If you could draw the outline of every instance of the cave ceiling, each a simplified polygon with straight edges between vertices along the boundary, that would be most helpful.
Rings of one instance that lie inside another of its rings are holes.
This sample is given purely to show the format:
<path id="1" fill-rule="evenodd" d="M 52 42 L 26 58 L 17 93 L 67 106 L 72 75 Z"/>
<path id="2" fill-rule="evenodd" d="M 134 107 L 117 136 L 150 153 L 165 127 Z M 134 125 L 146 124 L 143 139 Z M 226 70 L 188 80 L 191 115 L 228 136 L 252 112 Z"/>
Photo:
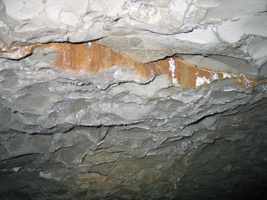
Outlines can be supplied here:
<path id="1" fill-rule="evenodd" d="M 206 199 L 258 199 L 267 192 L 267 14 L 267 0 L 259 0 L 75 0 L 0 0 L 0 198 L 4 200 L 66 200 L 70 199 L 89 200 L 142 200 L 179 199 L 183 200 Z"/>

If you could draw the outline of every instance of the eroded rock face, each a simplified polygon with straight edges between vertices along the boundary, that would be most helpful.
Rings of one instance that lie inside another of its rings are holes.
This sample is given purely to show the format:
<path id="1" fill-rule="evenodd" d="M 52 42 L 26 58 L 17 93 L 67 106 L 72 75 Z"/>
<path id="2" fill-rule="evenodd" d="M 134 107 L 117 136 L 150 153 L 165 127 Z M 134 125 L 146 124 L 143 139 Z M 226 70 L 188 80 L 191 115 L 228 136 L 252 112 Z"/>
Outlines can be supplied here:
<path id="1" fill-rule="evenodd" d="M 267 129 L 266 32 L 266 0 L 250 1 L 196 1 L 171 0 L 141 1 L 94 1 L 81 0 L 65 1 L 2 0 L 0 4 L 0 182 L 0 198 L 5 200 L 16 199 L 67 199 L 129 199 L 234 199 L 257 198 L 266 191 L 267 170 Z M 75 44 L 69 42 L 80 42 Z"/>

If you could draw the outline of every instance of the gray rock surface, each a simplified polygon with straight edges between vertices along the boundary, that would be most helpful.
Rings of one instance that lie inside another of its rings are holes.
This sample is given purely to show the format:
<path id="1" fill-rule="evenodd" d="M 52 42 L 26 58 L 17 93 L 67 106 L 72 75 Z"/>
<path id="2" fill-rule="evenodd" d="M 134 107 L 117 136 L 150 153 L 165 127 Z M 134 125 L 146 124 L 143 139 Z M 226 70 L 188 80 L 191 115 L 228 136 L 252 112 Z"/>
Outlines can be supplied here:
<path id="1" fill-rule="evenodd" d="M 172 85 L 165 74 L 156 76 L 149 80 L 141 80 L 138 74 L 126 70 L 119 65 L 100 73 L 71 73 L 54 67 L 57 54 L 36 48 L 30 56 L 16 60 L 0 58 L 0 200 L 27 200 L 74 199 L 87 200 L 104 199 L 108 200 L 171 199 L 232 199 L 257 198 L 267 190 L 267 83 L 263 80 L 253 87 L 243 87 L 230 78 L 214 81 L 206 87 L 186 88 Z M 102 0 L 0 0 L 0 38 L 7 47 L 0 47 L 0 51 L 4 51 L 8 47 L 24 46 L 33 43 L 62 42 L 84 42 L 98 39 L 102 43 L 139 61 L 146 62 L 154 61 L 169 56 L 176 56 L 203 69 L 239 73 L 258 80 L 267 78 L 267 23 L 267 2 L 263 0 L 223 0 L 135 0 L 106 1 Z"/>
<path id="2" fill-rule="evenodd" d="M 40 42 L 61 41 L 80 42 L 104 38 L 103 42 L 113 48 L 142 62 L 147 62 L 178 54 L 188 54 L 221 55 L 240 58 L 248 62 L 252 67 L 261 68 L 266 62 L 266 52 L 264 48 L 266 41 L 267 33 L 266 14 L 267 4 L 266 0 L 242 0 L 238 1 L 230 0 L 225 1 L 215 0 L 146 0 L 142 1 L 132 0 L 105 1 L 101 0 L 60 0 L 56 1 L 48 0 L 44 1 L 38 0 L 1 0 L 0 5 L 1 14 L 0 22 L 1 32 L 0 37 L 9 47 L 17 42 Z"/>

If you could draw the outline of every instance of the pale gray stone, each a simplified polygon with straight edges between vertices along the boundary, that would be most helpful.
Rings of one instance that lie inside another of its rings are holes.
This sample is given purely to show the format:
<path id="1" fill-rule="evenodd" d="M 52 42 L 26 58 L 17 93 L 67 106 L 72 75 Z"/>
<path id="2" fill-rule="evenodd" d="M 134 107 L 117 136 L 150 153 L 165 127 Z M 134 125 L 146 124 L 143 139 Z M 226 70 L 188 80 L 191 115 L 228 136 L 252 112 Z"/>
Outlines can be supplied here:
<path id="1" fill-rule="evenodd" d="M 17 59 L 0 58 L 0 200 L 26 199 L 43 200 L 58 199 L 103 200 L 176 199 L 260 199 L 259 195 L 266 195 L 267 165 L 267 124 L 267 85 L 266 42 L 267 32 L 266 8 L 267 2 L 263 0 L 223 0 L 108 0 L 0 0 L 0 55 L 9 49 L 27 45 L 34 43 L 63 42 L 81 43 L 95 40 L 139 62 L 151 62 L 170 56 L 174 56 L 203 70 L 211 70 L 224 73 L 242 74 L 259 81 L 254 87 L 244 87 L 232 79 L 216 80 L 206 87 L 186 88 L 171 84 L 166 75 L 159 75 L 148 80 L 135 73 L 134 69 L 123 66 L 116 66 L 104 72 L 83 74 L 66 72 L 55 67 L 56 54 L 46 49 L 36 48 L 28 57 Z"/>

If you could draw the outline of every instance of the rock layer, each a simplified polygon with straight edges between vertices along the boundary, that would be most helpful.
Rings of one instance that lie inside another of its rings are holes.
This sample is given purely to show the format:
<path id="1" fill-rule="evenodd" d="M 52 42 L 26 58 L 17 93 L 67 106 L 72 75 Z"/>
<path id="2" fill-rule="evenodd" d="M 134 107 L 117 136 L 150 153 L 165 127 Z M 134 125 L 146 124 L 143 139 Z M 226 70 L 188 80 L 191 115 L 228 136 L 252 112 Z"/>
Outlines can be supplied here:
<path id="1" fill-rule="evenodd" d="M 213 81 L 222 79 L 235 78 L 236 82 L 241 84 L 245 87 L 253 86 L 257 84 L 257 81 L 250 78 L 240 73 L 240 74 L 225 70 L 225 71 L 216 72 L 208 69 L 208 67 L 204 66 L 205 69 L 199 68 L 182 60 L 174 58 L 168 58 L 155 62 L 145 63 L 141 63 L 119 53 L 113 51 L 112 49 L 94 42 L 90 42 L 82 44 L 58 43 L 38 44 L 26 46 L 13 50 L 0 51 L 0 57 L 11 59 L 20 59 L 32 54 L 33 49 L 38 48 L 45 48 L 52 52 L 56 52 L 58 55 L 55 62 L 55 66 L 70 72 L 85 73 L 98 73 L 106 71 L 113 67 L 117 67 L 132 68 L 134 73 L 140 74 L 140 81 L 149 80 L 160 75 L 165 74 L 169 77 L 170 81 L 173 85 L 180 86 L 184 88 L 191 88 L 209 84 Z"/>

